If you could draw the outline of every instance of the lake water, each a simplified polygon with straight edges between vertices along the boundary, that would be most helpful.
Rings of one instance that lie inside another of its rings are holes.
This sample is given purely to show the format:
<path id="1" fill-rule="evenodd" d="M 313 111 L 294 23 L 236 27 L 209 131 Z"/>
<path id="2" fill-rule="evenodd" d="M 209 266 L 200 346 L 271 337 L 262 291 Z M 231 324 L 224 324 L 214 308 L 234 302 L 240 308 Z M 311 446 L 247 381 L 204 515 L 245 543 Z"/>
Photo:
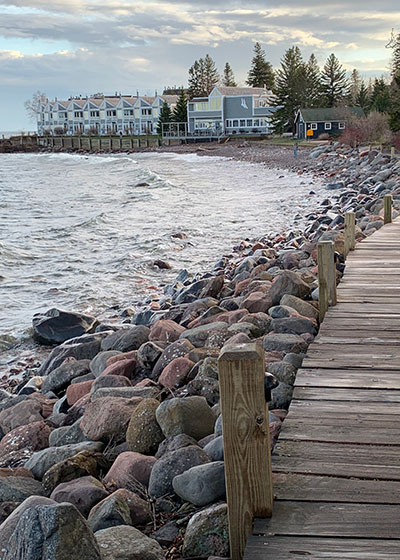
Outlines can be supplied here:
<path id="1" fill-rule="evenodd" d="M 316 197 L 310 195 L 311 179 L 284 171 L 272 171 L 261 165 L 239 162 L 223 158 L 186 155 L 149 153 L 145 154 L 105 156 L 86 156 L 59 154 L 2 154 L 0 160 L 0 333 L 20 337 L 27 333 L 34 313 L 56 307 L 93 313 L 110 313 L 114 306 L 131 306 L 175 277 L 182 267 L 193 272 L 204 270 L 241 239 L 291 228 L 296 214 L 306 215 Z M 157 259 L 167 260 L 174 268 L 170 271 L 159 271 L 152 263 Z M 322 186 L 313 184 L 312 189 L 318 194 L 322 193 Z M 177 232 L 185 234 L 185 238 L 173 237 Z"/>

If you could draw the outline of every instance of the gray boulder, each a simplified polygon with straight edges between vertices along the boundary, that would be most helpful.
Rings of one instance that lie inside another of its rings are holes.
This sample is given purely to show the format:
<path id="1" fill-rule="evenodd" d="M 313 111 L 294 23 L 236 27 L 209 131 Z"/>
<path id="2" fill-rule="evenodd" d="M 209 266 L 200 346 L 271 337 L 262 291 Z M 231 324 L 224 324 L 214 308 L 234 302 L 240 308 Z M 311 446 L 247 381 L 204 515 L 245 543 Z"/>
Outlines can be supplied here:
<path id="1" fill-rule="evenodd" d="M 88 518 L 88 523 L 92 530 L 94 532 L 111 527 L 123 525 L 132 525 L 130 510 L 128 503 L 121 493 L 115 492 L 114 493 L 106 497 L 91 509 Z"/>
<path id="2" fill-rule="evenodd" d="M 193 396 L 185 398 L 174 398 L 163 402 L 156 410 L 156 419 L 166 437 L 171 437 L 183 433 L 192 437 L 198 440 L 212 433 L 214 429 L 215 418 L 211 408 L 204 397 L 198 396 Z"/>
<path id="3" fill-rule="evenodd" d="M 176 358 L 184 356 L 191 351 L 194 347 L 189 340 L 183 339 L 179 339 L 168 346 L 163 352 L 157 361 L 153 369 L 152 374 L 152 379 L 157 379 L 161 373 L 170 362 Z"/>
<path id="4" fill-rule="evenodd" d="M 49 447 L 60 447 L 65 445 L 83 443 L 81 442 L 87 441 L 80 427 L 81 418 L 80 418 L 69 426 L 62 426 L 54 430 L 50 433 L 49 440 Z"/>
<path id="5" fill-rule="evenodd" d="M 227 330 L 227 323 L 220 321 L 221 322 L 216 321 L 216 322 L 203 325 L 184 331 L 180 336 L 180 340 L 185 339 L 192 343 L 194 347 L 203 347 L 210 334 L 220 331 Z"/>
<path id="6" fill-rule="evenodd" d="M 41 483 L 30 477 L 22 476 L 8 476 L 0 478 L 0 503 L 12 501 L 22 502 L 27 498 L 34 495 L 40 496 L 45 495 L 45 493 Z"/>
<path id="7" fill-rule="evenodd" d="M 101 551 L 101 556 L 102 560 L 165 560 L 165 554 L 161 547 L 155 540 L 148 537 L 138 530 L 133 527 L 125 525 L 108 528 L 96 532 L 95 537 Z"/>
<path id="8" fill-rule="evenodd" d="M 35 314 L 32 321 L 34 337 L 38 342 L 45 344 L 60 344 L 70 339 L 75 338 L 94 331 L 98 323 L 94 317 L 73 312 L 64 311 L 53 308 L 42 314 Z"/>
<path id="9" fill-rule="evenodd" d="M 317 329 L 315 325 L 310 319 L 299 317 L 286 317 L 288 318 L 273 319 L 272 324 L 272 328 L 275 333 L 280 333 L 301 334 L 306 333 L 310 334 L 314 336 L 317 334 Z"/>
<path id="10" fill-rule="evenodd" d="M 303 298 L 309 295 L 311 290 L 308 284 L 306 284 L 298 274 L 290 270 L 285 270 L 278 274 L 274 279 L 269 292 L 273 305 L 278 305 L 283 295 L 290 294 L 302 299 Z"/>
<path id="11" fill-rule="evenodd" d="M 96 377 L 100 376 L 102 372 L 106 369 L 106 365 L 108 358 L 112 357 L 121 353 L 120 351 L 116 350 L 109 350 L 107 351 L 99 352 L 90 362 L 90 370 L 93 374 Z"/>
<path id="12" fill-rule="evenodd" d="M 302 337 L 295 334 L 291 334 L 269 333 L 263 337 L 263 341 L 264 349 L 268 352 L 272 351 L 295 352 L 295 353 L 304 352 L 307 350 L 308 345 Z"/>
<path id="13" fill-rule="evenodd" d="M 85 359 L 86 360 L 72 361 L 67 361 L 49 373 L 44 379 L 42 388 L 42 392 L 45 393 L 52 391 L 56 393 L 61 390 L 65 389 L 71 382 L 75 378 L 79 377 L 86 374 L 90 371 L 89 368 L 90 361 Z"/>
<path id="14" fill-rule="evenodd" d="M 210 457 L 211 461 L 224 461 L 224 447 L 223 436 L 221 435 L 216 437 L 204 446 L 204 450 Z"/>
<path id="15" fill-rule="evenodd" d="M 317 308 L 311 304 L 293 295 L 286 294 L 281 297 L 280 304 L 283 305 L 288 306 L 296 310 L 300 315 L 314 319 L 318 320 L 319 316 L 319 312 Z"/>
<path id="16" fill-rule="evenodd" d="M 101 344 L 101 348 L 103 351 L 114 350 L 121 352 L 127 352 L 138 349 L 143 344 L 148 341 L 148 337 L 150 332 L 149 328 L 142 325 L 139 325 L 128 328 L 119 330 L 103 339 Z"/>
<path id="17" fill-rule="evenodd" d="M 222 460 L 209 463 L 193 467 L 181 474 L 174 477 L 172 484 L 175 493 L 185 501 L 189 502 L 198 507 L 204 506 L 224 498 L 226 493 L 224 463 Z"/>
<path id="18" fill-rule="evenodd" d="M 189 521 L 184 538 L 183 549 L 183 556 L 186 558 L 207 558 L 211 556 L 225 557 L 229 557 L 229 534 L 228 529 L 227 504 L 218 504 L 207 508 L 195 514 Z"/>

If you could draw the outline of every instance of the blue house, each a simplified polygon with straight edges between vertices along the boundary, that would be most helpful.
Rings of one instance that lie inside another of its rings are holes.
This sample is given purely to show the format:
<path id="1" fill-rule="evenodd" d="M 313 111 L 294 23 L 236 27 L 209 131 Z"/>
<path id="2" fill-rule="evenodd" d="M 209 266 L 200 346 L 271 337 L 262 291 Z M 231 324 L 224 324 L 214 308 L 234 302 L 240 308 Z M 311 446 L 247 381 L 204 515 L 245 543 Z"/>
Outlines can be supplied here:
<path id="1" fill-rule="evenodd" d="M 336 107 L 334 108 L 313 108 L 299 109 L 295 118 L 295 134 L 296 138 L 301 139 L 312 138 L 317 139 L 323 134 L 327 134 L 330 136 L 339 136 L 345 130 L 348 119 L 353 116 L 362 118 L 366 115 L 361 107 Z"/>

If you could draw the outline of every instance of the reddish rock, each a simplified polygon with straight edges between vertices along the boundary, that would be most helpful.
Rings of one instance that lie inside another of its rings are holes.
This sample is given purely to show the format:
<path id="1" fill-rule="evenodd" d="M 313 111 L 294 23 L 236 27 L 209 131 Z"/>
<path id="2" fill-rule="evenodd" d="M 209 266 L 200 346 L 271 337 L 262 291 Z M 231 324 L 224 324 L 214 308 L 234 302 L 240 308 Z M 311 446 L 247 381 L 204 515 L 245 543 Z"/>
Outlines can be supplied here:
<path id="1" fill-rule="evenodd" d="M 266 365 L 280 361 L 285 357 L 286 352 L 280 351 L 268 351 L 270 352 L 265 352 L 265 361 Z"/>
<path id="2" fill-rule="evenodd" d="M 131 350 L 133 351 L 125 352 L 120 352 L 119 354 L 112 356 L 108 358 L 106 363 L 107 367 L 114 363 L 115 363 L 121 360 L 129 360 L 136 359 L 137 355 L 137 350 Z"/>
<path id="3" fill-rule="evenodd" d="M 42 408 L 41 404 L 32 400 L 27 399 L 22 401 L 7 409 L 0 412 L 0 426 L 4 433 L 8 433 L 18 427 L 44 420 L 41 414 Z"/>
<path id="4" fill-rule="evenodd" d="M 179 339 L 180 336 L 186 329 L 172 320 L 166 320 L 162 319 L 155 322 L 151 328 L 149 336 L 149 341 L 165 341 L 171 343 Z"/>
<path id="5" fill-rule="evenodd" d="M 173 389 L 182 386 L 185 382 L 187 375 L 195 364 L 195 363 L 188 359 L 184 357 L 180 357 L 173 360 L 165 367 L 160 376 L 158 381 L 160 385 Z"/>
<path id="6" fill-rule="evenodd" d="M 47 418 L 52 414 L 54 405 L 57 401 L 57 399 L 49 399 L 42 394 L 40 393 L 31 393 L 33 394 L 29 395 L 28 399 L 37 402 L 41 405 L 42 411 L 41 409 L 41 414 L 45 419 Z"/>
<path id="7" fill-rule="evenodd" d="M 130 512 L 132 523 L 134 526 L 139 525 L 144 525 L 152 519 L 151 510 L 149 505 L 146 501 L 141 498 L 136 494 L 124 488 L 116 490 L 112 495 L 117 496 L 123 499 L 127 502 Z"/>
<path id="8" fill-rule="evenodd" d="M 11 467 L 23 465 L 28 458 L 35 452 L 46 448 L 49 444 L 49 437 L 51 430 L 43 421 L 34 422 L 30 424 L 18 427 L 8 433 L 0 442 L 0 467 Z"/>
<path id="9" fill-rule="evenodd" d="M 70 406 L 74 405 L 81 398 L 89 393 L 94 381 L 90 380 L 85 382 L 76 383 L 69 386 L 66 393 L 67 397 L 67 401 Z"/>
<path id="10" fill-rule="evenodd" d="M 17 467 L 15 468 L 0 468 L 0 478 L 4 478 L 12 476 L 25 477 L 32 478 L 34 477 L 32 472 L 28 469 L 24 467 Z"/>
<path id="11" fill-rule="evenodd" d="M 236 284 L 234 295 L 236 297 L 240 295 L 247 290 L 247 288 L 251 282 L 253 280 L 250 278 L 245 278 L 247 279 L 241 281 Z"/>
<path id="12" fill-rule="evenodd" d="M 251 343 L 252 341 L 247 334 L 243 333 L 237 333 L 231 337 L 224 343 L 224 347 L 229 345 L 246 344 Z"/>
<path id="13" fill-rule="evenodd" d="M 272 305 L 272 300 L 269 294 L 264 293 L 259 291 L 255 291 L 248 294 L 242 303 L 242 307 L 246 309 L 251 313 L 255 313 L 262 312 L 267 313 Z"/>
<path id="14" fill-rule="evenodd" d="M 138 482 L 144 486 L 148 486 L 150 476 L 153 466 L 157 460 L 155 457 L 148 456 L 135 452 L 123 452 L 116 459 L 106 476 L 103 480 L 108 489 L 125 488 L 131 490 L 136 486 Z"/>
<path id="15" fill-rule="evenodd" d="M 125 439 L 126 430 L 133 412 L 142 399 L 139 397 L 134 397 L 129 399 L 117 397 L 106 397 L 97 399 L 86 407 L 80 426 L 83 433 L 90 441 L 108 441 L 119 442 Z"/>
<path id="16" fill-rule="evenodd" d="M 137 365 L 137 358 L 133 359 L 125 359 L 117 360 L 108 365 L 105 370 L 101 374 L 101 376 L 111 375 L 115 375 L 124 376 L 131 380 L 134 376 L 136 371 Z M 115 358 L 119 358 L 116 355 Z M 110 360 L 114 358 L 113 356 Z"/>
<path id="17" fill-rule="evenodd" d="M 79 510 L 81 514 L 87 517 L 92 507 L 109 495 L 100 481 L 91 476 L 86 477 L 83 477 L 67 482 L 59 484 L 51 494 L 50 499 L 52 499 L 59 503 L 68 502 L 74 505 Z"/>
<path id="18" fill-rule="evenodd" d="M 153 380 L 149 378 L 145 378 L 134 385 L 136 388 L 147 387 L 156 386 L 156 384 Z"/>

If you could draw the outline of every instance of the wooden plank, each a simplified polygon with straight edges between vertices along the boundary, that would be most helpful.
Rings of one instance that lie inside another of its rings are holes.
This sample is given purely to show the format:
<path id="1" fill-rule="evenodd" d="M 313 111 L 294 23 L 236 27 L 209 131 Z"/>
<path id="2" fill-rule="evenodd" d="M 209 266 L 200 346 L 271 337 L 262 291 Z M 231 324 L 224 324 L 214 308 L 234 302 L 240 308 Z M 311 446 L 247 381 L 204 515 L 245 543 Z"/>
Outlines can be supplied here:
<path id="1" fill-rule="evenodd" d="M 323 538 L 297 537 L 286 537 L 276 536 L 272 537 L 254 536 L 249 539 L 245 553 L 244 560 L 270 559 L 277 560 L 394 560 L 399 559 L 399 542 L 395 540 Z"/>
<path id="2" fill-rule="evenodd" d="M 295 535 L 332 537 L 400 539 L 400 508 L 396 505 L 355 504 L 339 503 L 315 503 L 288 501 L 277 501 L 274 510 L 274 516 L 270 519 L 254 519 L 254 533 L 267 536 L 278 535 Z"/>
<path id="3" fill-rule="evenodd" d="M 379 331 L 379 336 L 383 335 L 382 331 L 387 331 L 396 332 L 400 331 L 400 322 L 395 321 L 391 318 L 381 317 L 383 318 L 370 318 L 364 317 L 362 321 L 356 323 L 354 319 L 350 316 L 346 315 L 342 317 L 335 317 L 331 315 L 329 310 L 329 324 L 325 321 L 320 327 L 320 334 L 336 330 L 357 331 L 372 331 L 374 336 Z"/>
<path id="4" fill-rule="evenodd" d="M 273 499 L 269 430 L 267 410 L 265 402 L 264 381 L 265 366 L 263 349 L 255 344 L 243 344 L 236 347 L 228 347 L 222 350 L 219 359 L 219 378 L 224 444 L 225 473 L 231 556 L 232 560 L 242 560 L 247 539 L 252 529 L 252 520 L 254 516 L 271 516 Z"/>
<path id="5" fill-rule="evenodd" d="M 400 504 L 400 481 L 374 480 L 364 480 L 357 478 L 315 476 L 293 473 L 275 473 L 273 479 L 275 497 L 280 500 L 328 502 L 388 504 Z"/>
<path id="6" fill-rule="evenodd" d="M 323 401 L 338 401 L 342 402 L 347 401 L 383 403 L 400 403 L 400 391 L 396 390 L 374 389 L 352 389 L 350 390 L 346 388 L 329 388 L 329 389 L 317 387 L 299 387 L 295 386 L 293 394 L 293 398 L 299 400 L 310 400 Z"/>
<path id="7" fill-rule="evenodd" d="M 308 441 L 321 442 L 363 444 L 375 444 L 395 446 L 400 447 L 400 428 L 392 430 L 388 430 L 386 426 L 382 428 L 378 427 L 376 422 L 375 428 L 370 426 L 365 427 L 351 426 L 328 426 L 322 425 L 315 421 L 310 429 L 310 424 L 304 423 L 292 423 L 285 420 L 279 436 L 280 440 Z"/>
<path id="8" fill-rule="evenodd" d="M 398 403 L 388 402 L 389 403 L 376 402 L 344 401 L 346 402 L 325 400 L 326 401 L 302 400 L 293 399 L 290 406 L 290 411 L 292 412 L 296 411 L 300 414 L 305 414 L 307 409 L 315 411 L 319 411 L 322 416 L 326 410 L 326 412 L 332 411 L 351 412 L 357 413 L 362 412 L 378 414 L 390 414 L 399 415 L 399 407 Z"/>
<path id="9" fill-rule="evenodd" d="M 327 331 L 326 334 L 319 335 L 314 341 L 314 344 L 318 345 L 333 344 L 347 345 L 355 344 L 359 345 L 364 344 L 372 346 L 386 345 L 395 346 L 400 346 L 400 333 L 380 332 L 375 334 L 371 331 L 368 331 L 367 335 L 360 336 L 360 332 L 355 333 L 347 330 L 344 336 L 340 331 Z"/>
<path id="10" fill-rule="evenodd" d="M 400 389 L 400 368 L 397 372 L 393 371 L 370 371 L 366 370 L 336 369 L 325 370 L 321 369 L 302 369 L 298 371 L 296 378 L 296 386 L 311 387 L 326 387 L 349 388 L 391 389 Z"/>

